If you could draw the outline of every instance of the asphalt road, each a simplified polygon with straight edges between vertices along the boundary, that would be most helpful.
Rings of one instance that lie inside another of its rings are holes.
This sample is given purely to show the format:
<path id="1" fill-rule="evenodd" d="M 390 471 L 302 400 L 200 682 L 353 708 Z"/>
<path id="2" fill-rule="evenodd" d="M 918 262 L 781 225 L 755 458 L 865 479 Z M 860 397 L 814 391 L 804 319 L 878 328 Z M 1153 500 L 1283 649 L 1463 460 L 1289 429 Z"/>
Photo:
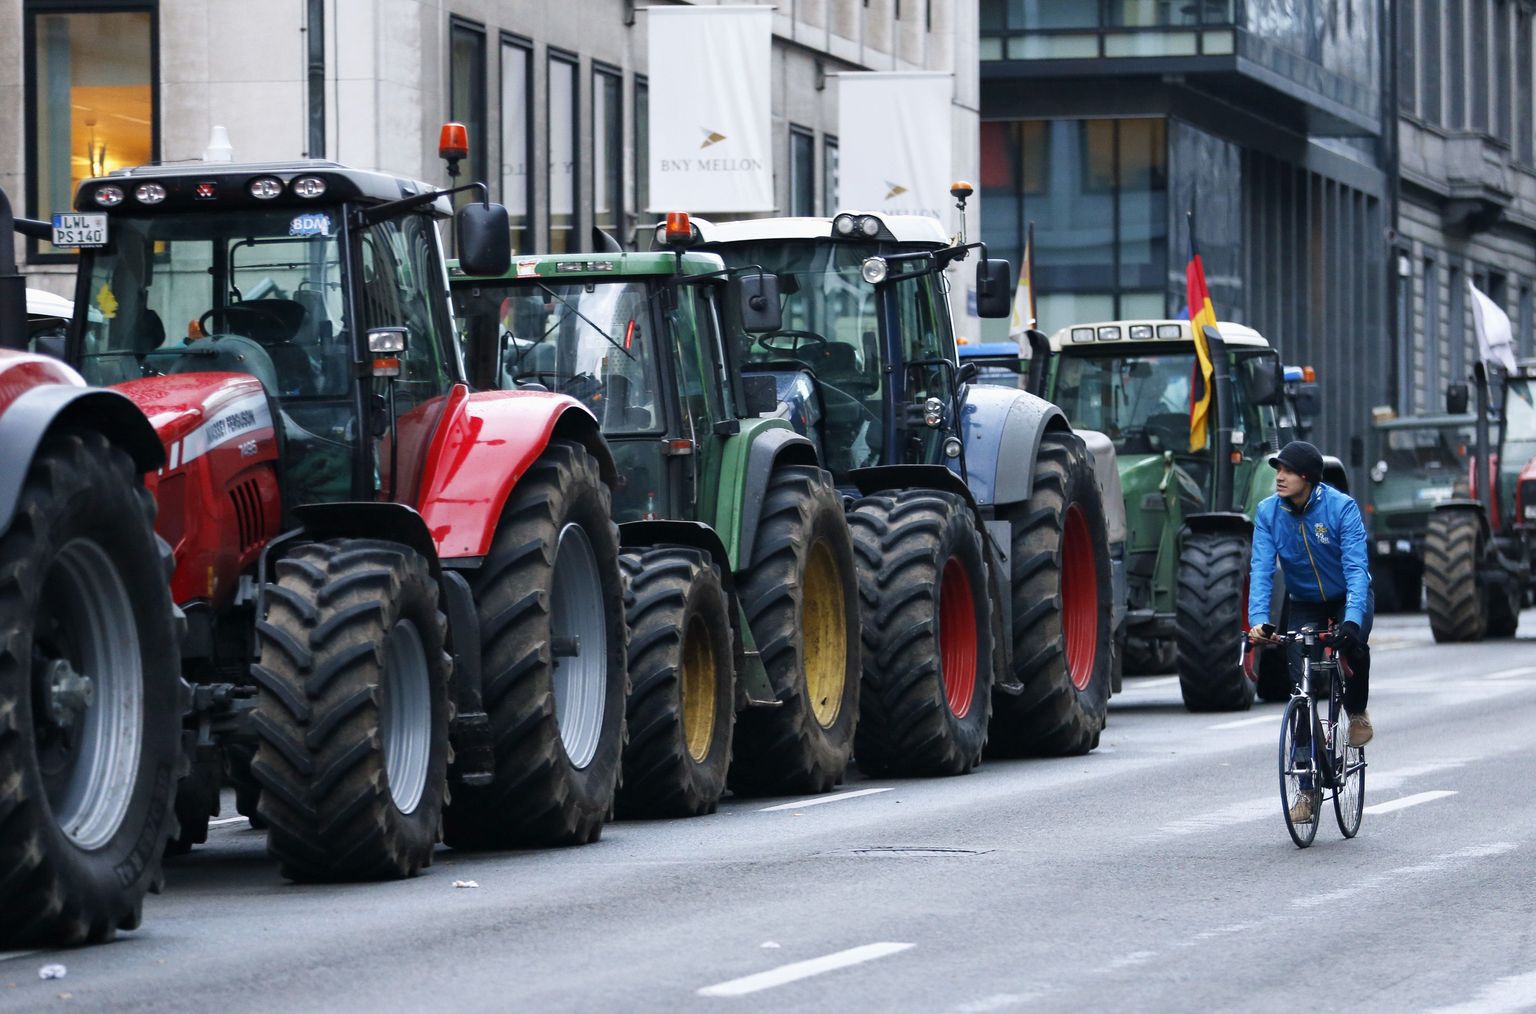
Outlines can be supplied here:
<path id="1" fill-rule="evenodd" d="M 214 827 L 208 846 L 169 864 L 167 892 L 149 900 L 143 928 L 111 945 L 78 951 L 0 954 L 0 1010 L 207 1011 L 763 1011 L 1323 1010 L 1500 1012 L 1536 1008 L 1536 643 L 1536 610 L 1521 618 L 1528 640 L 1436 647 L 1421 616 L 1378 619 L 1371 709 L 1378 737 L 1368 750 L 1367 809 L 1359 838 L 1345 842 L 1329 819 L 1308 851 L 1291 845 L 1279 811 L 1276 767 L 1279 705 L 1227 716 L 1185 713 L 1172 678 L 1128 679 L 1099 750 L 1086 758 L 988 763 L 971 775 L 942 781 L 851 781 L 835 794 L 810 800 L 728 800 L 718 815 L 690 821 L 612 824 L 592 847 L 477 856 L 443 850 L 423 877 L 401 883 L 304 887 L 285 884 L 264 854 L 262 837 L 237 818 Z M 40 980 L 41 965 L 64 963 L 64 979 Z"/>

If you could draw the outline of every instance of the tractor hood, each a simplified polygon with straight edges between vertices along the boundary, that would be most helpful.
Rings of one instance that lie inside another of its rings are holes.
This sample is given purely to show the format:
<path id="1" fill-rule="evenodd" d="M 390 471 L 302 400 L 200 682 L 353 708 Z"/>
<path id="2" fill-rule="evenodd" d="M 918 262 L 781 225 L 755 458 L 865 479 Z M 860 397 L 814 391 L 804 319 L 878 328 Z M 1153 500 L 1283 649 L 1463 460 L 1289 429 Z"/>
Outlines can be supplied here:
<path id="1" fill-rule="evenodd" d="M 173 470 L 215 448 L 234 442 L 273 436 L 273 421 L 270 402 L 259 380 L 246 374 L 222 373 L 191 373 L 166 375 L 125 382 L 115 387 L 140 407 L 166 447 L 169 470 Z"/>

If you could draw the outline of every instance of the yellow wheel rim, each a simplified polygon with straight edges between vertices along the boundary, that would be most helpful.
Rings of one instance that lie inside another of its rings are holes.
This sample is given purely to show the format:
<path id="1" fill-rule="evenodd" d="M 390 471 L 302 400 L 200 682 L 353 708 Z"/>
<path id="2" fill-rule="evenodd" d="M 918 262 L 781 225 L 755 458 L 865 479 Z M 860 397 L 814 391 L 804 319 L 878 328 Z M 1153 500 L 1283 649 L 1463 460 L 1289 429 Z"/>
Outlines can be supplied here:
<path id="1" fill-rule="evenodd" d="M 693 761 L 703 762 L 710 754 L 715 724 L 715 701 L 718 670 L 711 633 L 702 618 L 695 616 L 688 622 L 683 646 L 682 667 L 682 713 L 686 748 Z"/>
<path id="2" fill-rule="evenodd" d="M 819 540 L 812 545 L 808 558 L 803 585 L 802 619 L 803 649 L 807 693 L 815 719 L 824 728 L 830 728 L 839 717 L 846 680 L 847 629 L 843 585 L 831 547 L 824 541 Z"/>

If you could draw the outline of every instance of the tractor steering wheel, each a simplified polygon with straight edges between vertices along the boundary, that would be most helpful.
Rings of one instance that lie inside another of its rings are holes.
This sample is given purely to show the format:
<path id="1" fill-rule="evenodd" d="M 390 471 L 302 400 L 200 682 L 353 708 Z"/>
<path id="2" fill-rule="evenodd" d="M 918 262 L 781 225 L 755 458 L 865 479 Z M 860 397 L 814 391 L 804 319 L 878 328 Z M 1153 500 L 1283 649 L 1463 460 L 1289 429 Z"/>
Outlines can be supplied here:
<path id="1" fill-rule="evenodd" d="M 245 333 L 229 331 L 231 316 L 237 320 L 243 314 L 248 321 L 263 319 L 275 325 L 278 331 L 286 330 L 290 325 L 277 312 L 261 307 L 254 307 L 241 303 L 235 303 L 224 307 L 211 309 L 200 316 L 198 324 L 203 334 L 210 336 L 215 333 Z M 223 326 L 217 332 L 210 330 L 209 323 L 217 317 Z"/>
<path id="2" fill-rule="evenodd" d="M 828 344 L 828 339 L 821 335 L 811 331 L 795 329 L 781 329 L 760 334 L 755 341 L 759 347 L 773 352 L 794 354 L 800 350 L 802 341 L 808 346 L 819 346 Z M 792 339 L 787 343 L 779 343 L 772 339 L 785 338 Z"/>

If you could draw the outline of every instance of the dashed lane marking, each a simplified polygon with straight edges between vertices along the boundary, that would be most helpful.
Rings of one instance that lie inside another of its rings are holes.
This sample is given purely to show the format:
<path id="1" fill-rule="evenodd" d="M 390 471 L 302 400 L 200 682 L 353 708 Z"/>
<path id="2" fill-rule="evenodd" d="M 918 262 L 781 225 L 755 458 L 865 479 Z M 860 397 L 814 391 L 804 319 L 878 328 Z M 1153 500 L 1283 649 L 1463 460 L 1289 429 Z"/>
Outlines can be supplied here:
<path id="1" fill-rule="evenodd" d="M 1526 1010 L 1536 1005 L 1536 971 L 1499 979 L 1483 989 L 1472 999 L 1456 1005 L 1436 1008 L 1425 1014 L 1498 1014 Z"/>
<path id="2" fill-rule="evenodd" d="M 41 952 L 38 950 L 21 950 L 17 951 L 6 951 L 0 952 L 0 961 L 4 961 L 18 959 Z"/>
<path id="3" fill-rule="evenodd" d="M 1448 797 L 1457 794 L 1455 790 L 1431 790 L 1386 801 L 1365 807 L 1363 813 L 1371 815 L 1383 814 Z"/>
<path id="4" fill-rule="evenodd" d="M 807 807 L 820 805 L 865 796 L 892 791 L 894 787 L 884 787 L 857 790 L 809 798 L 808 799 L 761 808 L 758 812 L 770 812 L 802 809 Z"/>
<path id="5" fill-rule="evenodd" d="M 1406 878 L 1428 875 L 1438 875 L 1463 869 L 1476 861 L 1502 855 L 1516 850 L 1519 846 L 1513 842 L 1494 842 L 1469 846 L 1416 863 L 1369 875 L 1352 885 L 1327 892 L 1299 897 L 1292 900 L 1292 908 L 1308 909 L 1329 906 L 1353 896 L 1390 889 Z"/>
<path id="6" fill-rule="evenodd" d="M 1489 680 L 1501 680 L 1536 673 L 1536 666 L 1522 666 L 1498 671 L 1486 674 L 1483 678 Z"/>
<path id="7" fill-rule="evenodd" d="M 915 947 L 912 943 L 880 942 L 860 946 L 820 957 L 792 963 L 762 972 L 698 989 L 697 995 L 709 997 L 730 997 L 746 995 L 892 955 Z"/>
<path id="8" fill-rule="evenodd" d="M 215 819 L 208 822 L 209 827 L 223 826 L 238 823 L 245 822 L 249 819 L 243 815 L 234 817 Z"/>

